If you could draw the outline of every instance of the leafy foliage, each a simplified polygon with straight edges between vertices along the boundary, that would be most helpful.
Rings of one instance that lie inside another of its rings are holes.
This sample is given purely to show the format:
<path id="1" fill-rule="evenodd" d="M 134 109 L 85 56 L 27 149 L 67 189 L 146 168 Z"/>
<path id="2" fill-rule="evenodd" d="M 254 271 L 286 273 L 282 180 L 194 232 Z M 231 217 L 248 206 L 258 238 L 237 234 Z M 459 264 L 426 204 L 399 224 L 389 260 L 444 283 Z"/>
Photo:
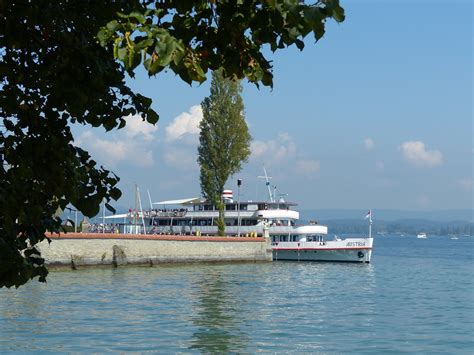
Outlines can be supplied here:
<path id="1" fill-rule="evenodd" d="M 200 166 L 200 178 L 202 193 L 208 199 L 219 209 L 218 230 L 218 235 L 224 235 L 225 224 L 224 219 L 224 206 L 221 196 L 228 178 L 241 170 L 242 163 L 247 161 L 250 154 L 250 144 L 251 138 L 244 116 L 244 105 L 240 94 L 242 90 L 240 83 L 223 77 L 222 69 L 214 72 L 211 87 L 211 95 L 202 101 L 203 118 L 200 124 L 200 144 L 198 148 L 198 162 Z"/>
<path id="2" fill-rule="evenodd" d="M 149 122 L 155 123 L 159 116 L 150 108 L 151 100 L 133 92 L 124 84 L 125 72 L 109 52 L 97 43 L 96 37 L 101 25 L 108 22 L 116 11 L 131 11 L 134 7 L 133 1 L 122 4 L 115 1 L 41 1 L 28 2 L 16 1 L 0 1 L 0 81 L 0 116 L 3 122 L 0 132 L 0 287 L 19 286 L 37 275 L 42 282 L 48 273 L 35 245 L 45 239 L 45 231 L 60 231 L 61 220 L 54 216 L 58 208 L 63 209 L 70 203 L 87 216 L 96 215 L 102 200 L 117 200 L 121 193 L 115 186 L 119 179 L 102 167 L 98 167 L 87 152 L 75 146 L 70 128 L 72 122 L 104 127 L 108 130 L 126 124 L 121 117 L 128 114 L 143 113 Z"/>
<path id="3" fill-rule="evenodd" d="M 130 75 L 142 61 L 149 75 L 154 75 L 168 67 L 190 84 L 194 81 L 203 82 L 209 69 L 214 70 L 224 67 L 224 76 L 236 79 L 246 78 L 253 83 L 273 86 L 272 65 L 262 52 L 266 45 L 272 52 L 295 44 L 301 51 L 304 47 L 303 38 L 312 32 L 317 42 L 325 33 L 325 22 L 329 17 L 340 23 L 344 20 L 344 10 L 339 4 L 339 0 L 321 0 L 309 5 L 300 0 L 233 0 L 201 1 L 180 0 L 178 1 L 147 1 L 142 10 L 119 14 L 117 18 L 103 27 L 98 37 L 102 45 L 112 45 L 115 57 L 122 62 Z"/>

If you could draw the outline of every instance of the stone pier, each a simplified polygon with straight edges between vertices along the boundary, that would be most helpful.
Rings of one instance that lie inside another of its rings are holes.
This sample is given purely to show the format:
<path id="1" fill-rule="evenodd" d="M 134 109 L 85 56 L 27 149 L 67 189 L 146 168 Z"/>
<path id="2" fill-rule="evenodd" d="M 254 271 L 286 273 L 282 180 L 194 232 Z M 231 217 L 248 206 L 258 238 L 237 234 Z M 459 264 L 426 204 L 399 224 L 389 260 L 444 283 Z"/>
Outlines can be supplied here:
<path id="1" fill-rule="evenodd" d="M 222 237 L 206 237 L 163 235 L 134 235 L 112 234 L 78 233 L 68 233 L 57 235 L 50 235 L 51 243 L 44 241 L 39 245 L 42 256 L 48 265 L 57 266 L 66 266 L 74 269 L 79 267 L 96 265 L 110 266 L 133 265 L 152 265 L 161 263 L 206 262 L 257 261 L 272 261 L 272 255 L 271 246 L 268 238 Z"/>

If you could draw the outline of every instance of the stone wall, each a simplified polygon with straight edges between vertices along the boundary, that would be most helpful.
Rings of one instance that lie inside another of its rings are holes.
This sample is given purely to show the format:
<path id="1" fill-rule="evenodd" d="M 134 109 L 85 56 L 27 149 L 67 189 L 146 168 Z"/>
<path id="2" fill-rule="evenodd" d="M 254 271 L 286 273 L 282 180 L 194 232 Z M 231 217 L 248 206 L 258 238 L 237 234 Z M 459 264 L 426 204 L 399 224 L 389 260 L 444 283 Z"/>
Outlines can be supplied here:
<path id="1" fill-rule="evenodd" d="M 209 237 L 175 236 L 154 236 L 132 235 L 66 233 L 68 234 L 49 236 L 52 240 L 50 244 L 46 241 L 42 242 L 39 246 L 43 257 L 49 265 L 77 267 L 91 265 L 111 265 L 116 266 L 130 264 L 146 264 L 150 265 L 168 262 L 187 262 L 210 261 L 216 262 L 233 261 L 272 261 L 271 247 L 268 241 L 263 238 Z"/>

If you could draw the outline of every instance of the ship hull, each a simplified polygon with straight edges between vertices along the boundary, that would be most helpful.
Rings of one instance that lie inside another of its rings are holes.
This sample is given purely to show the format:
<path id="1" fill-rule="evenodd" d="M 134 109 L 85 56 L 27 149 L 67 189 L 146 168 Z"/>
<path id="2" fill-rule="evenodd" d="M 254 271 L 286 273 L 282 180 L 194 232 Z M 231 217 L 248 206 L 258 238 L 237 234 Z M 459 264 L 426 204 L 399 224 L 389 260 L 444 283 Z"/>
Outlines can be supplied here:
<path id="1" fill-rule="evenodd" d="M 364 239 L 350 239 L 339 241 L 330 241 L 322 243 L 314 242 L 302 242 L 298 243 L 292 242 L 283 242 L 273 246 L 273 260 L 313 261 L 344 262 L 370 263 L 372 254 L 372 248 L 373 238 L 366 238 Z"/>

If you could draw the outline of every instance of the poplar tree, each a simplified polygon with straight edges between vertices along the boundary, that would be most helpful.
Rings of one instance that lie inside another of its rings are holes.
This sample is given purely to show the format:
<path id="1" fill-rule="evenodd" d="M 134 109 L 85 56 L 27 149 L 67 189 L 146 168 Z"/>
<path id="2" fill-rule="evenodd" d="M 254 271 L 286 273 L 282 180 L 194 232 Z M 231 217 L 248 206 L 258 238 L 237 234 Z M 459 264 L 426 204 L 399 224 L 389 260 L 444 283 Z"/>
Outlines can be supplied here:
<path id="1" fill-rule="evenodd" d="M 219 208 L 218 229 L 218 235 L 224 235 L 225 230 L 224 211 L 224 204 L 222 198 L 222 193 L 228 178 L 241 170 L 242 163 L 247 162 L 250 152 L 250 146 L 251 138 L 244 115 L 244 107 L 241 95 L 242 87 L 239 81 L 234 81 L 223 76 L 223 71 L 219 69 L 213 73 L 210 96 L 204 99 L 201 105 L 204 117 L 200 123 L 200 144 L 198 148 L 198 162 L 200 166 L 200 183 L 203 196 Z"/>

